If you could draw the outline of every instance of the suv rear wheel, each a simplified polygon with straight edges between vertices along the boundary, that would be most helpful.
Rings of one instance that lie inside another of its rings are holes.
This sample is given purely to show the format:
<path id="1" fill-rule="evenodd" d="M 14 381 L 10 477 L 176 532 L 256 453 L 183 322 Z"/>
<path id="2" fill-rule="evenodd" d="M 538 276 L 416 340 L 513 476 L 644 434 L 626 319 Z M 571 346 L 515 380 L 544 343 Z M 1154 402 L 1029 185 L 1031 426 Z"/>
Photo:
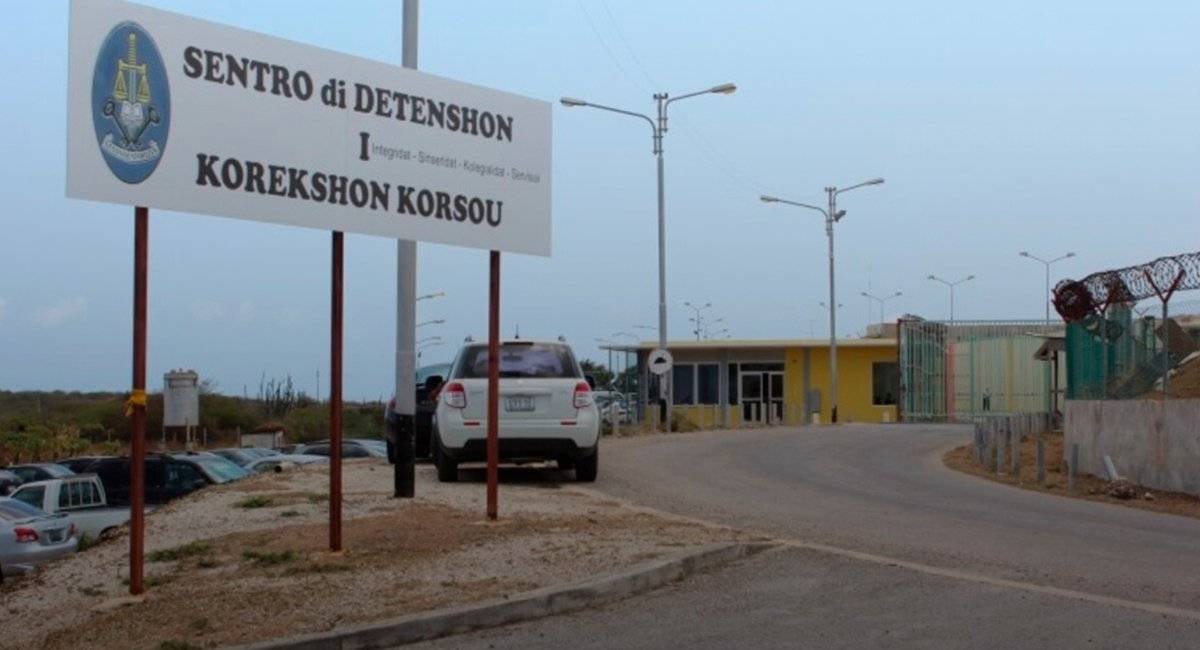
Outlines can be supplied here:
<path id="1" fill-rule="evenodd" d="M 597 479 L 598 469 L 599 448 L 597 445 L 595 452 L 588 457 L 579 459 L 575 463 L 575 472 L 576 480 L 580 482 L 593 482 Z"/>
<path id="2" fill-rule="evenodd" d="M 456 482 L 458 477 L 458 463 L 444 453 L 440 439 L 436 439 L 433 445 L 434 449 L 433 454 L 439 482 L 448 483 Z"/>

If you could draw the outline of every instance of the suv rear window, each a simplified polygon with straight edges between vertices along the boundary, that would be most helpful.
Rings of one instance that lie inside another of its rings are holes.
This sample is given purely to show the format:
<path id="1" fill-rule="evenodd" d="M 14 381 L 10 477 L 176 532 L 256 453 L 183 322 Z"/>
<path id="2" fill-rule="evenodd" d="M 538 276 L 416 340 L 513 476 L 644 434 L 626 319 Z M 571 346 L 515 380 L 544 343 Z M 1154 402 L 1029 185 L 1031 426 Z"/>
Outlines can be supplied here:
<path id="1" fill-rule="evenodd" d="M 579 378 L 579 372 L 570 349 L 563 345 L 513 342 L 502 344 L 500 352 L 500 377 L 535 378 Z M 461 379 L 486 378 L 488 370 L 488 347 L 484 345 L 472 345 L 465 349 L 457 365 L 455 377 Z"/>

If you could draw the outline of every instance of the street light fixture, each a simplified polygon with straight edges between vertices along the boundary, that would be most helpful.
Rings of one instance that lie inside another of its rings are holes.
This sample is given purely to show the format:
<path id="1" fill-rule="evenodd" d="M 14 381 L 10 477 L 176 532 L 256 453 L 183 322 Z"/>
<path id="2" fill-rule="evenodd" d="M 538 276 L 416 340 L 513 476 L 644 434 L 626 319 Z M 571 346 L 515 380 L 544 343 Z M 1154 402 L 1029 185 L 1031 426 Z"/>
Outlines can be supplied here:
<path id="1" fill-rule="evenodd" d="M 702 90 L 671 98 L 666 92 L 653 94 L 657 109 L 656 119 L 641 113 L 592 103 L 578 98 L 562 97 L 559 102 L 566 107 L 589 107 L 642 119 L 651 124 L 653 144 L 652 152 L 657 160 L 658 253 L 659 299 L 659 347 L 667 349 L 667 317 L 665 243 L 665 206 L 663 138 L 668 129 L 668 108 L 671 103 L 689 98 L 707 94 L 731 94 L 737 90 L 734 83 L 725 83 Z M 671 430 L 672 409 L 673 405 L 672 373 L 667 373 L 660 385 L 661 396 L 665 404 L 665 422 L 667 431 Z"/>
<path id="2" fill-rule="evenodd" d="M 840 194 L 863 187 L 884 184 L 884 178 L 875 178 L 843 188 L 832 186 L 824 188 L 828 199 L 828 209 L 767 195 L 759 196 L 764 203 L 780 203 L 813 210 L 822 213 L 825 218 L 828 247 L 829 282 L 829 303 L 836 303 L 835 286 L 834 224 L 844 218 L 846 211 L 837 209 L 837 198 Z M 837 424 L 837 407 L 838 395 L 836 321 L 836 309 L 830 309 L 830 388 L 831 422 Z"/>
<path id="3" fill-rule="evenodd" d="M 880 308 L 880 323 L 884 323 L 884 306 L 887 301 L 901 296 L 903 294 L 899 291 L 897 291 L 892 294 L 882 297 L 876 296 L 867 292 L 862 292 L 861 296 L 868 298 L 868 305 L 870 307 L 871 301 L 878 301 Z M 868 322 L 870 319 L 870 308 L 868 312 Z"/>
<path id="4" fill-rule="evenodd" d="M 939 282 L 945 285 L 949 288 L 950 296 L 950 324 L 953 325 L 954 321 L 954 293 L 955 287 L 971 280 L 975 279 L 975 275 L 969 275 L 959 280 L 952 282 L 931 274 L 927 278 L 933 281 Z"/>
<path id="5" fill-rule="evenodd" d="M 427 348 L 440 346 L 445 344 L 440 340 L 438 341 L 431 341 L 421 344 L 417 344 L 417 358 L 420 359 L 422 355 L 422 351 Z"/>
<path id="6" fill-rule="evenodd" d="M 1021 251 L 1018 255 L 1042 263 L 1045 268 L 1045 292 L 1046 297 L 1045 318 L 1047 324 L 1050 324 L 1050 305 L 1052 301 L 1050 294 L 1050 267 L 1055 263 L 1075 256 L 1075 252 L 1070 252 L 1055 258 L 1048 260 L 1042 258 L 1031 254 L 1025 251 Z"/>
<path id="7" fill-rule="evenodd" d="M 684 305 L 694 311 L 694 316 L 688 320 L 693 322 L 695 326 L 694 333 L 698 342 L 701 338 L 701 333 L 703 329 L 703 319 L 702 314 L 703 310 L 711 308 L 712 306 L 711 302 L 707 302 L 702 305 L 696 305 L 685 300 Z"/>

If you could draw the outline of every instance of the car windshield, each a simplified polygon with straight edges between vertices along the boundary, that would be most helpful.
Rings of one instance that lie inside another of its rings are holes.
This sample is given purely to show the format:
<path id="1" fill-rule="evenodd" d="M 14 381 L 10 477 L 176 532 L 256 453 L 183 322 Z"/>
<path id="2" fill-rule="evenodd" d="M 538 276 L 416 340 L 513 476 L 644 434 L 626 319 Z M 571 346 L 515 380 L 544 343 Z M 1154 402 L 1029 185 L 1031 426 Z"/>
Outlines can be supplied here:
<path id="1" fill-rule="evenodd" d="M 44 516 L 47 514 L 39 509 L 21 501 L 7 499 L 5 500 L 0 500 L 0 519 L 4 519 L 8 521 L 13 521 Z"/>
<path id="2" fill-rule="evenodd" d="M 46 464 L 41 466 L 52 478 L 63 478 L 75 475 L 75 472 L 64 466 L 56 464 Z"/>
<path id="3" fill-rule="evenodd" d="M 437 375 L 444 378 L 449 375 L 451 368 L 451 364 L 438 364 L 421 367 L 416 372 L 416 385 L 423 385 L 429 377 Z"/>
<path id="4" fill-rule="evenodd" d="M 500 376 L 518 378 L 576 378 L 580 376 L 573 357 L 566 345 L 512 342 L 502 344 L 500 356 Z M 488 371 L 488 349 L 486 345 L 473 345 L 466 348 L 456 370 L 456 378 L 486 378 Z"/>
<path id="5" fill-rule="evenodd" d="M 216 483 L 223 483 L 242 478 L 246 476 L 247 472 L 240 467 L 228 460 L 218 457 L 199 457 L 190 459 L 201 467 Z"/>

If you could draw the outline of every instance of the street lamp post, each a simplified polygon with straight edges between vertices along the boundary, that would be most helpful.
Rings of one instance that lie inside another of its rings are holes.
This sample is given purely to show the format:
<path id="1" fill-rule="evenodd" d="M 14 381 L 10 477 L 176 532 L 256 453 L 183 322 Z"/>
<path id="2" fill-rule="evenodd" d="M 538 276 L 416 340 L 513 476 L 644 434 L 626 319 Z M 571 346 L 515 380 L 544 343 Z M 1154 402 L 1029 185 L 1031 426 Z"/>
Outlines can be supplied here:
<path id="1" fill-rule="evenodd" d="M 836 304 L 835 281 L 834 224 L 846 215 L 845 211 L 837 210 L 837 197 L 842 193 L 863 187 L 884 184 L 884 178 L 876 178 L 844 188 L 839 188 L 832 186 L 825 188 L 828 199 L 828 209 L 771 196 L 760 196 L 760 200 L 769 203 L 781 203 L 817 211 L 824 215 L 828 242 L 829 293 L 829 304 Z M 836 309 L 830 309 L 830 385 L 831 423 L 837 423 L 837 350 L 836 327 Z"/>
<path id="2" fill-rule="evenodd" d="M 656 157 L 657 163 L 658 252 L 659 298 L 659 345 L 664 351 L 667 347 L 667 320 L 665 244 L 665 210 L 663 137 L 668 129 L 667 110 L 672 102 L 707 94 L 730 94 L 736 91 L 736 84 L 726 83 L 703 90 L 670 98 L 667 93 L 656 93 L 652 96 L 656 102 L 657 112 L 656 119 L 644 114 L 597 104 L 574 98 L 562 97 L 559 102 L 566 107 L 590 107 L 646 120 L 652 128 L 653 147 L 652 152 Z M 673 373 L 667 372 L 660 386 L 665 407 L 665 422 L 667 431 L 671 430 L 673 398 L 671 381 Z"/>
<path id="3" fill-rule="evenodd" d="M 862 292 L 861 296 L 868 298 L 870 306 L 870 301 L 878 301 L 880 308 L 880 323 L 884 323 L 884 306 L 887 301 L 901 296 L 903 294 L 899 291 L 897 291 L 892 294 L 880 297 L 867 292 Z M 870 320 L 870 310 L 868 316 L 868 320 Z"/>
<path id="4" fill-rule="evenodd" d="M 703 327 L 703 321 L 702 314 L 703 310 L 711 308 L 712 306 L 711 302 L 707 302 L 702 305 L 695 305 L 685 300 L 684 305 L 694 311 L 694 317 L 689 320 L 695 324 L 695 332 L 697 341 L 701 340 L 701 334 Z"/>
<path id="5" fill-rule="evenodd" d="M 1018 255 L 1042 263 L 1045 268 L 1045 294 L 1046 298 L 1045 313 L 1046 324 L 1050 324 L 1050 305 L 1052 301 L 1050 297 L 1050 267 L 1055 263 L 1075 256 L 1075 252 L 1070 252 L 1055 258 L 1048 260 L 1042 258 L 1031 254 L 1025 251 L 1021 251 Z"/>
<path id="6" fill-rule="evenodd" d="M 931 274 L 928 279 L 944 284 L 949 288 L 950 298 L 950 324 L 953 325 L 954 321 L 954 293 L 955 287 L 966 282 L 974 279 L 975 275 L 969 275 L 959 280 L 952 282 Z"/>

